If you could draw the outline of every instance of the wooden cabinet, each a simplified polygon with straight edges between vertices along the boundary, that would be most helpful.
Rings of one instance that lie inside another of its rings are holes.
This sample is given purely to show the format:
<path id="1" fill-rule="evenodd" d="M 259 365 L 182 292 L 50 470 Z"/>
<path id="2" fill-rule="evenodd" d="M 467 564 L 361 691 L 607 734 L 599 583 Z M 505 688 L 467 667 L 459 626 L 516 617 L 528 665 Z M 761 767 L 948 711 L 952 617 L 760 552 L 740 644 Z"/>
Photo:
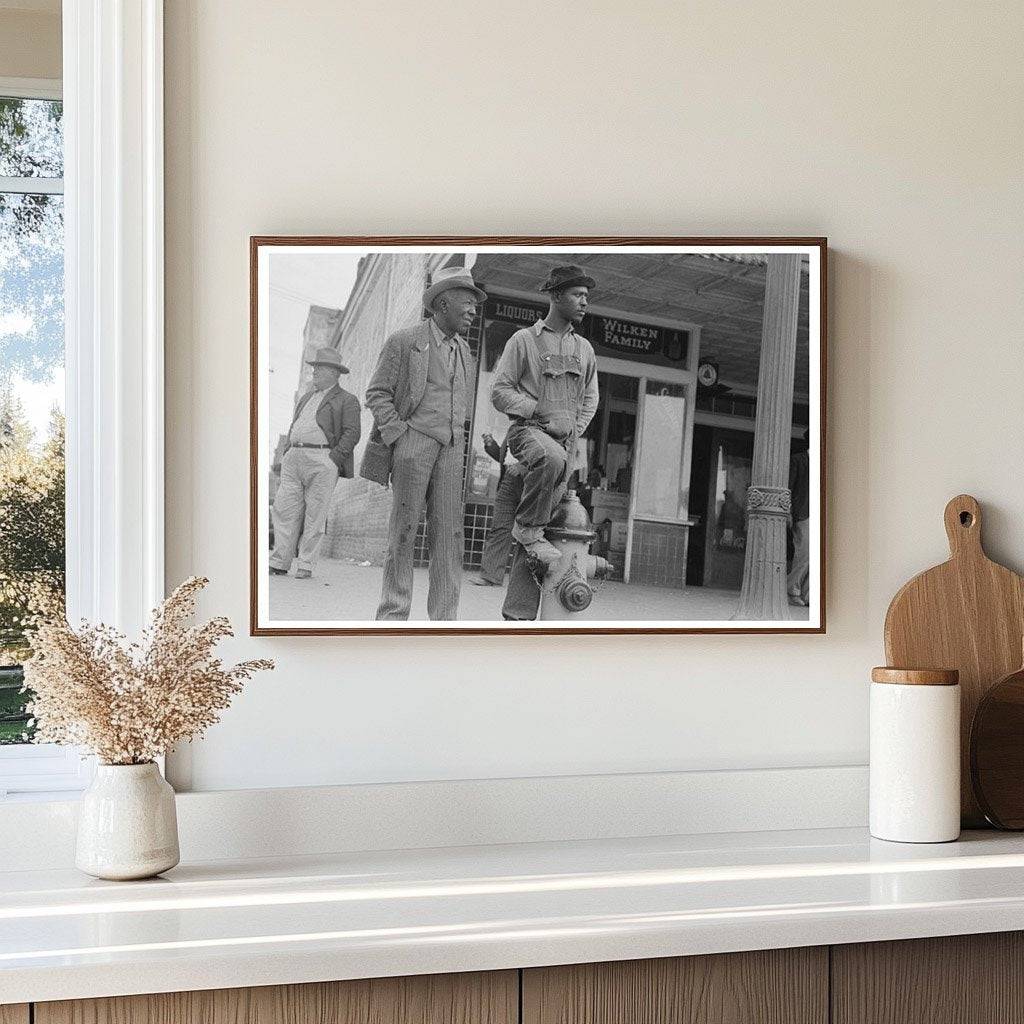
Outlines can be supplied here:
<path id="1" fill-rule="evenodd" d="M 43 1003 L 35 1005 L 34 1024 L 515 1024 L 518 1020 L 518 971 L 503 971 L 497 972 L 443 975 L 165 994 Z"/>
<path id="2" fill-rule="evenodd" d="M 1024 933 L 1015 932 L 832 946 L 832 1024 L 1024 1024 Z"/>
<path id="3" fill-rule="evenodd" d="M 1024 932 L 778 950 L 487 972 L 37 1003 L 32 1017 L 27 1006 L 0 1006 L 0 1024 L 142 1024 L 1024 1024 Z"/>
<path id="4" fill-rule="evenodd" d="M 522 972 L 523 1024 L 756 1024 L 825 1024 L 828 1020 L 828 949 L 816 947 L 535 969 Z"/>

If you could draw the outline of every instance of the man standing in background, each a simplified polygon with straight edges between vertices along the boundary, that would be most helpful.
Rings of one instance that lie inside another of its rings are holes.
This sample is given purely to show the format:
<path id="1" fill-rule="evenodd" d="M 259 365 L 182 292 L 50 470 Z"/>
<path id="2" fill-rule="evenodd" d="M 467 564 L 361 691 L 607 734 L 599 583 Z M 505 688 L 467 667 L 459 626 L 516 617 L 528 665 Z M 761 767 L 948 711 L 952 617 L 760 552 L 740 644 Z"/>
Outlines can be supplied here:
<path id="1" fill-rule="evenodd" d="M 800 444 L 793 442 L 795 450 L 790 458 L 789 486 L 791 494 L 791 526 L 793 546 L 793 558 L 787 578 L 787 596 L 790 604 L 807 607 L 808 603 L 808 588 L 810 557 L 809 539 L 810 535 L 809 478 L 809 429 L 804 431 Z"/>
<path id="2" fill-rule="evenodd" d="M 518 506 L 522 496 L 524 470 L 522 464 L 514 461 L 506 465 L 507 441 L 503 441 L 500 446 L 490 434 L 483 434 L 485 451 L 499 464 L 499 480 L 496 492 L 492 522 L 483 547 L 480 575 L 471 581 L 478 586 L 503 586 L 512 541 L 512 531 Z"/>
<path id="3" fill-rule="evenodd" d="M 282 458 L 280 483 L 273 503 L 274 548 L 269 560 L 270 575 L 286 575 L 293 561 L 297 559 L 295 578 L 311 578 L 323 537 L 331 498 L 339 476 L 353 477 L 353 451 L 360 437 L 360 406 L 356 397 L 339 386 L 339 375 L 350 372 L 333 348 L 321 348 L 308 363 L 313 367 L 313 386 L 297 401 L 288 437 L 288 444 Z"/>
<path id="4" fill-rule="evenodd" d="M 416 326 L 397 331 L 386 342 L 365 395 L 375 420 L 374 438 L 392 447 L 390 479 L 394 491 L 380 602 L 375 616 L 379 620 L 408 620 L 412 596 L 414 546 L 420 518 L 426 506 L 429 561 L 428 617 L 432 620 L 456 620 L 460 594 L 464 541 L 462 491 L 467 386 L 474 378 L 474 361 L 464 337 L 476 316 L 477 304 L 487 297 L 474 283 L 468 267 L 439 268 L 421 301 L 431 318 Z"/>

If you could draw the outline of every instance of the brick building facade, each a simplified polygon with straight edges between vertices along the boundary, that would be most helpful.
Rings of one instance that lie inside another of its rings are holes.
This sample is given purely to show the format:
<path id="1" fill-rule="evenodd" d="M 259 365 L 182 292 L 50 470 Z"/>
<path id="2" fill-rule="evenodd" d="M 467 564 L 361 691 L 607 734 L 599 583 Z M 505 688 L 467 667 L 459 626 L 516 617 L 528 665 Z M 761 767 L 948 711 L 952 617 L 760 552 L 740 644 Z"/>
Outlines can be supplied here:
<path id="1" fill-rule="evenodd" d="M 364 446 L 373 426 L 372 416 L 365 406 L 364 395 L 384 342 L 395 330 L 414 325 L 423 319 L 421 300 L 431 273 L 449 259 L 449 254 L 425 253 L 374 254 L 362 259 L 351 298 L 327 345 L 338 348 L 351 373 L 342 380 L 343 386 L 357 395 L 362 406 L 362 437 L 354 455 L 357 472 Z M 383 564 L 392 499 L 391 490 L 358 477 L 339 480 L 328 518 L 324 556 Z M 478 566 L 488 522 L 479 523 L 479 510 L 467 511 L 467 566 Z M 416 563 L 426 564 L 425 520 L 418 531 Z M 475 324 L 467 340 L 476 356 L 479 338 L 479 324 Z M 471 409 L 475 399 L 475 380 L 467 398 Z M 471 433 L 467 422 L 467 440 Z"/>

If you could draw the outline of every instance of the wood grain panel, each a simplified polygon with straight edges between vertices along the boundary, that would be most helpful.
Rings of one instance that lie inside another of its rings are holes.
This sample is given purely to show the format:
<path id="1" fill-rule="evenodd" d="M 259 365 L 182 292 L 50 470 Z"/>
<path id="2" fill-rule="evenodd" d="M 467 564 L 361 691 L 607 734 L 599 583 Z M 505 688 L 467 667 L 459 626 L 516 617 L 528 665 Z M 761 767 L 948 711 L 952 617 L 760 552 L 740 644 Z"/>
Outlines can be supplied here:
<path id="1" fill-rule="evenodd" d="M 523 972 L 523 1024 L 758 1024 L 825 1024 L 828 1018 L 828 956 L 826 947 L 816 947 L 532 969 Z"/>
<path id="2" fill-rule="evenodd" d="M 505 971 L 312 984 L 162 994 L 36 1004 L 35 1024 L 516 1024 L 518 1017 L 518 979 L 516 971 Z"/>
<path id="3" fill-rule="evenodd" d="M 833 946 L 832 951 L 832 1024 L 1024 1024 L 1024 933 L 995 933 L 991 934 Z"/>
<path id="4" fill-rule="evenodd" d="M 5 1005 L 0 1005 L 0 1024 L 28 1024 L 29 1020 L 29 1009 L 27 1004 L 7 1004 Z"/>
<path id="5" fill-rule="evenodd" d="M 963 827 L 986 827 L 986 822 L 972 790 L 970 758 L 970 730 L 978 704 L 990 686 L 1020 667 L 1021 638 L 1024 633 L 1024 578 L 987 558 L 982 545 L 982 511 L 976 499 L 966 494 L 952 498 L 943 512 L 951 559 L 914 577 L 895 594 L 886 613 L 884 636 L 887 665 L 896 668 L 941 668 L 958 670 L 961 689 L 961 815 Z"/>

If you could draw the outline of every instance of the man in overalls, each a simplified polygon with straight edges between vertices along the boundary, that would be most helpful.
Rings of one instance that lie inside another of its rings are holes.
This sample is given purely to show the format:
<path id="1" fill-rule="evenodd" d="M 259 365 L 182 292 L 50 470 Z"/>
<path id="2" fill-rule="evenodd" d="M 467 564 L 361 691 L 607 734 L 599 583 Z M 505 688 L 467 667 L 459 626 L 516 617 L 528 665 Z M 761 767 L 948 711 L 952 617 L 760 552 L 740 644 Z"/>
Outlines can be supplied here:
<path id="1" fill-rule="evenodd" d="M 548 316 L 515 333 L 508 341 L 496 368 L 491 394 L 493 406 L 512 420 L 506 439 L 510 452 L 524 467 L 523 493 L 511 534 L 529 556 L 548 566 L 559 560 L 559 552 L 543 535 L 563 494 L 570 472 L 570 454 L 597 409 L 599 398 L 596 359 L 591 343 L 575 331 L 586 312 L 590 291 L 596 283 L 580 266 L 555 266 L 540 290 L 549 293 Z M 532 617 L 513 614 L 505 608 L 507 618 Z"/>

